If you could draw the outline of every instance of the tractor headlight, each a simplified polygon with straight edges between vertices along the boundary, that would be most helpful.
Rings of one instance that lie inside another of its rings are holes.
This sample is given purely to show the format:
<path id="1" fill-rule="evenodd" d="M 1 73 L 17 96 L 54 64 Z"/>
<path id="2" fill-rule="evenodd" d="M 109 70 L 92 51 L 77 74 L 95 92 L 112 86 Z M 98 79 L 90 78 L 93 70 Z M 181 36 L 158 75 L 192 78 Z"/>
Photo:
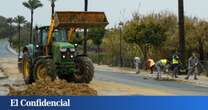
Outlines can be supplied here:
<path id="1" fill-rule="evenodd" d="M 67 56 L 63 55 L 62 58 L 65 59 L 66 57 Z"/>
<path id="2" fill-rule="evenodd" d="M 39 48 L 39 45 L 36 45 L 36 48 Z"/>
<path id="3" fill-rule="evenodd" d="M 60 52 L 66 52 L 68 50 L 65 48 L 60 48 Z"/>

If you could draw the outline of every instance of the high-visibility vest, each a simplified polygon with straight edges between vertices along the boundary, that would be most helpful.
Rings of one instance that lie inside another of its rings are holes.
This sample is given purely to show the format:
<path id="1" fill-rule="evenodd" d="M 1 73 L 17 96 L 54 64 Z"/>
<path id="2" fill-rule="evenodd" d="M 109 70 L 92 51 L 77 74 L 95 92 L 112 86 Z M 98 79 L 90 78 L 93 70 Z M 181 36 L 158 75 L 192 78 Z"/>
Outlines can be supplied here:
<path id="1" fill-rule="evenodd" d="M 160 60 L 163 65 L 166 65 L 168 62 L 168 60 L 166 59 L 162 59 Z"/>
<path id="2" fill-rule="evenodd" d="M 172 60 L 172 64 L 179 64 L 179 61 L 177 59 L 173 58 Z"/>
<path id="3" fill-rule="evenodd" d="M 178 55 L 174 54 L 176 55 L 173 55 L 172 60 L 172 64 L 179 64 L 179 60 L 177 59 L 179 59 Z"/>

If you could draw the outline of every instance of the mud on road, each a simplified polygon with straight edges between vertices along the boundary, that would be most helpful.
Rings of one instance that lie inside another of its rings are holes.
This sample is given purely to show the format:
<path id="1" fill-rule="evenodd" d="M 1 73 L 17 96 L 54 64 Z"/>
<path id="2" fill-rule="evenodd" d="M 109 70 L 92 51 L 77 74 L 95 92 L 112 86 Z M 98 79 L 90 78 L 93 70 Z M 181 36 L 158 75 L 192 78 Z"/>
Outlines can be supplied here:
<path id="1" fill-rule="evenodd" d="M 25 85 L 24 83 L 22 74 L 20 73 L 19 72 L 17 68 L 17 60 L 14 58 L 8 58 L 10 59 L 5 58 L 4 59 L 0 59 L 0 70 L 2 70 L 2 72 L 0 74 L 0 95 L 19 96 L 95 96 L 97 95 L 97 91 L 91 88 L 86 84 L 80 84 L 68 83 L 68 82 L 64 80 L 48 81 L 38 81 L 30 85 Z"/>
<path id="2" fill-rule="evenodd" d="M 65 95 L 74 96 L 93 96 L 97 95 L 97 91 L 91 88 L 86 84 L 77 84 L 69 83 L 65 81 L 61 80 L 53 81 L 55 82 L 49 81 L 37 81 L 37 82 L 30 85 L 25 85 L 22 74 L 20 73 L 19 72 L 17 68 L 17 60 L 14 58 L 0 58 L 0 95 L 22 96 L 28 96 L 32 95 L 41 96 L 61 96 Z"/>
<path id="3" fill-rule="evenodd" d="M 91 88 L 86 84 L 80 84 L 68 83 L 67 81 L 63 80 L 57 80 L 55 81 L 37 81 L 37 82 L 30 85 L 24 90 L 20 91 L 15 90 L 14 88 L 10 87 L 10 91 L 9 96 L 64 96 L 95 96 L 97 95 L 97 91 Z"/>

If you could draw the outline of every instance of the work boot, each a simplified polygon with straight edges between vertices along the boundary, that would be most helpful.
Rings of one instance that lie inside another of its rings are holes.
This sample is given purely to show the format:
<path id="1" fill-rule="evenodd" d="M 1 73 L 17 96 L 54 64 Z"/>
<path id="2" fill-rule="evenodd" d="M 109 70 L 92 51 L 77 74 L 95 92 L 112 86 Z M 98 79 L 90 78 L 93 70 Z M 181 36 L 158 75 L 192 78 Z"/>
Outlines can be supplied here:
<path id="1" fill-rule="evenodd" d="M 189 78 L 190 77 L 185 77 L 185 80 L 188 80 Z"/>
<path id="2" fill-rule="evenodd" d="M 136 72 L 136 74 L 140 74 L 140 72 Z"/>
<path id="3" fill-rule="evenodd" d="M 180 78 L 177 76 L 175 76 L 175 78 Z"/>
<path id="4" fill-rule="evenodd" d="M 195 76 L 194 80 L 198 80 L 197 76 L 196 78 Z"/>

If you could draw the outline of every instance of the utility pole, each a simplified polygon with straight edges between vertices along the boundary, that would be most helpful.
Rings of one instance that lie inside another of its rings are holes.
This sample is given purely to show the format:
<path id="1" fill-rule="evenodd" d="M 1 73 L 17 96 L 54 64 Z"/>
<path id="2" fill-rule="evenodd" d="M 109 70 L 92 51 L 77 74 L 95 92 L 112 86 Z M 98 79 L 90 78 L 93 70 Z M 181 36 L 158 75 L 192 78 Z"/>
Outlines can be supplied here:
<path id="1" fill-rule="evenodd" d="M 120 33 L 120 54 L 119 52 L 120 56 L 120 67 L 123 67 L 123 63 L 122 52 L 122 29 L 123 23 L 121 22 L 119 23 Z"/>
<path id="2" fill-rule="evenodd" d="M 87 28 L 84 28 L 84 36 L 83 49 L 84 50 L 83 54 L 86 55 L 87 55 L 87 35 L 88 37 L 87 32 Z M 85 0 L 84 3 L 84 11 L 86 11 L 87 13 L 88 9 L 88 0 Z"/>
<path id="3" fill-rule="evenodd" d="M 179 51 L 181 56 L 181 60 L 183 64 L 184 63 L 185 57 L 185 37 L 184 22 L 184 1 L 182 0 L 178 0 L 178 8 L 179 22 Z"/>

